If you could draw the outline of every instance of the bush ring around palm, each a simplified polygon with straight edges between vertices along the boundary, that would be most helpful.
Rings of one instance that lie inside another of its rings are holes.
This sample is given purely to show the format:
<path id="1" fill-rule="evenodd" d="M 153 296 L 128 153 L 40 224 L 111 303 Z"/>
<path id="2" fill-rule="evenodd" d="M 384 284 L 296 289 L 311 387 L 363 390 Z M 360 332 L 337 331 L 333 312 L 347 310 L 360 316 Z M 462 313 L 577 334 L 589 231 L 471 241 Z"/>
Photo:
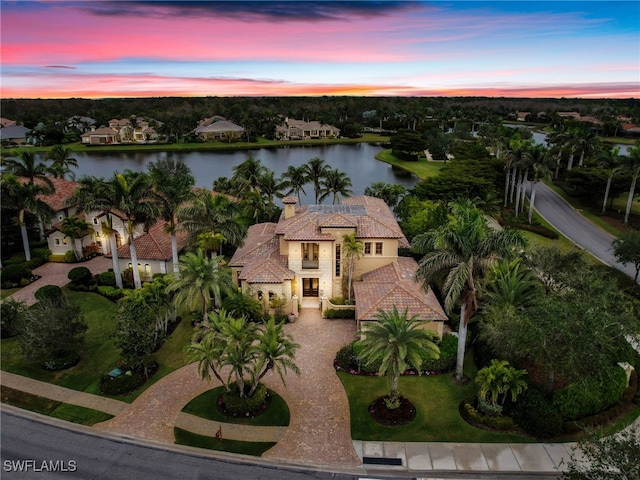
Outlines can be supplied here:
<path id="1" fill-rule="evenodd" d="M 254 417 L 258 416 L 267 410 L 271 402 L 271 397 L 265 385 L 260 383 L 252 396 L 239 397 L 237 385 L 234 385 L 229 392 L 224 392 L 218 397 L 217 404 L 219 411 L 225 415 L 233 418 L 242 417 Z M 249 385 L 245 390 L 249 390 Z"/>
<path id="2" fill-rule="evenodd" d="M 385 426 L 400 426 L 405 425 L 413 421 L 416 416 L 416 409 L 410 400 L 403 396 L 398 396 L 399 406 L 396 408 L 390 409 L 386 406 L 390 399 L 389 394 L 376 399 L 369 405 L 368 410 L 371 417 L 378 423 Z"/>

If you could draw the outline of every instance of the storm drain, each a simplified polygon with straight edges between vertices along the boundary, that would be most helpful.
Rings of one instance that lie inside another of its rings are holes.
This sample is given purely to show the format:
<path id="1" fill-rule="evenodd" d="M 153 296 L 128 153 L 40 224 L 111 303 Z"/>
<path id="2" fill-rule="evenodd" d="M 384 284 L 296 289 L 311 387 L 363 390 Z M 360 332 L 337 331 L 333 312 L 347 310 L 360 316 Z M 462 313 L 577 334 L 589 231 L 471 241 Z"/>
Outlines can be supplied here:
<path id="1" fill-rule="evenodd" d="M 363 464 L 368 465 L 377 465 L 398 466 L 402 466 L 402 458 L 376 457 L 363 457 Z"/>

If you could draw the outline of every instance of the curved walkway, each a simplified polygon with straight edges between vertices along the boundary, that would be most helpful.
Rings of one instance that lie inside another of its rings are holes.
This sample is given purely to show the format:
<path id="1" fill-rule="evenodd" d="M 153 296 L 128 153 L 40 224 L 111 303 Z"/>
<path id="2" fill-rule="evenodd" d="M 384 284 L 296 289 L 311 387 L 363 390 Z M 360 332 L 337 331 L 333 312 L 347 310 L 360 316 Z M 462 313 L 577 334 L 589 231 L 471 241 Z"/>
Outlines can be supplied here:
<path id="1" fill-rule="evenodd" d="M 112 260 L 103 256 L 98 256 L 88 261 L 80 263 L 61 263 L 49 262 L 41 266 L 34 269 L 32 272 L 42 277 L 14 293 L 9 297 L 19 301 L 25 301 L 29 306 L 35 303 L 35 292 L 41 287 L 47 285 L 56 285 L 62 287 L 70 282 L 67 275 L 71 269 L 80 266 L 88 267 L 92 274 L 103 273 L 112 267 Z"/>

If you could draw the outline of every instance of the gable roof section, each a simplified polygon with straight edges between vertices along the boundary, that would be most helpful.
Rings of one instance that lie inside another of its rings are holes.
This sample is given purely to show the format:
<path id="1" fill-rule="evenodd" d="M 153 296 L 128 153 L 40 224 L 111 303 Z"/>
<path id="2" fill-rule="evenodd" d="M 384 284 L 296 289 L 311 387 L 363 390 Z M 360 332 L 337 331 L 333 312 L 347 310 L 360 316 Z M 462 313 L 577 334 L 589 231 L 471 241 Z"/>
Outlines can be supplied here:
<path id="1" fill-rule="evenodd" d="M 108 127 L 101 127 L 94 130 L 89 131 L 82 134 L 81 137 L 102 136 L 108 135 L 109 136 L 114 136 L 114 137 L 118 134 L 112 128 Z"/>
<path id="2" fill-rule="evenodd" d="M 362 281 L 353 284 L 356 301 L 356 318 L 360 321 L 376 321 L 375 316 L 379 309 L 391 311 L 395 305 L 401 313 L 406 307 L 409 318 L 416 315 L 419 320 L 432 321 L 446 321 L 447 317 L 432 290 L 425 292 L 414 279 L 417 263 L 411 258 L 399 257 L 398 261 L 362 275 Z"/>
<path id="3" fill-rule="evenodd" d="M 244 128 L 233 123 L 233 122 L 226 120 L 219 120 L 211 124 L 200 126 L 195 129 L 195 132 L 199 134 L 202 133 L 213 133 L 236 132 L 243 132 Z"/>
<path id="4" fill-rule="evenodd" d="M 134 239 L 138 260 L 155 260 L 170 261 L 172 258 L 171 235 L 164 232 L 165 221 L 161 220 L 155 224 L 144 234 Z M 187 236 L 186 232 L 178 230 L 176 234 L 178 251 L 184 250 L 187 242 Z M 118 254 L 119 258 L 131 258 L 130 247 L 127 243 L 118 248 Z"/>
<path id="5" fill-rule="evenodd" d="M 49 177 L 55 189 L 55 192 L 49 195 L 40 195 L 37 197 L 50 206 L 53 210 L 58 211 L 68 207 L 66 200 L 71 197 L 74 192 L 80 185 L 76 182 L 59 178 Z"/>
<path id="6" fill-rule="evenodd" d="M 21 138 L 26 138 L 26 136 L 31 130 L 21 125 L 10 125 L 0 129 L 0 139 L 4 140 L 8 140 L 16 138 L 20 139 Z"/>

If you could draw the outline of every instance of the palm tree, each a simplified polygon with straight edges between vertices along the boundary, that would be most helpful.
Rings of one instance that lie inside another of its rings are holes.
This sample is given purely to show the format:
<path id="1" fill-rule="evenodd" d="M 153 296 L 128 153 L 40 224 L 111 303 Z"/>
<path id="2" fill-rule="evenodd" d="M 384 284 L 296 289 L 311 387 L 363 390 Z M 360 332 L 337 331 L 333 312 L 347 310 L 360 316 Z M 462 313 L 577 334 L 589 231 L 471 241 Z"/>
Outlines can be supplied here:
<path id="1" fill-rule="evenodd" d="M 101 223 L 102 229 L 102 233 L 109 239 L 109 249 L 111 253 L 113 269 L 117 287 L 123 289 L 123 283 L 118 258 L 116 232 L 114 228 L 113 221 L 114 216 L 112 212 L 117 209 L 115 192 L 113 188 L 113 183 L 106 182 L 103 178 L 93 177 L 84 177 L 79 180 L 80 186 L 66 202 L 70 205 L 77 205 L 80 212 L 99 211 L 104 213 L 104 219 Z"/>
<path id="2" fill-rule="evenodd" d="M 134 232 L 137 225 L 143 224 L 149 227 L 156 219 L 159 212 L 154 197 L 149 176 L 143 173 L 137 173 L 128 171 L 123 174 L 116 172 L 110 181 L 110 186 L 113 192 L 114 207 L 125 215 L 125 227 L 133 268 L 134 288 L 141 288 L 140 272 L 137 266 L 137 253 L 134 238 Z"/>
<path id="3" fill-rule="evenodd" d="M 82 239 L 94 230 L 92 228 L 83 218 L 76 216 L 71 216 L 63 219 L 60 230 L 64 235 L 73 238 L 74 244 L 74 251 L 77 260 L 83 259 Z"/>
<path id="4" fill-rule="evenodd" d="M 189 252 L 180 257 L 179 263 L 180 267 L 180 277 L 175 279 L 167 288 L 167 292 L 176 292 L 175 301 L 177 305 L 186 307 L 191 310 L 195 310 L 200 306 L 204 323 L 207 319 L 207 313 L 212 302 L 218 308 L 221 304 L 221 291 L 231 288 L 231 277 L 229 269 L 221 266 L 224 257 L 219 256 L 211 259 L 200 249 L 195 253 Z"/>
<path id="5" fill-rule="evenodd" d="M 149 164 L 148 169 L 156 200 L 160 207 L 160 213 L 165 222 L 165 232 L 171 234 L 173 273 L 178 275 L 178 256 L 176 232 L 177 228 L 176 215 L 179 208 L 193 197 L 193 188 L 195 181 L 190 169 L 183 161 L 177 161 L 166 158 Z"/>
<path id="6" fill-rule="evenodd" d="M 352 185 L 351 179 L 347 175 L 346 173 L 336 169 L 328 170 L 322 183 L 321 194 L 318 201 L 321 202 L 332 194 L 333 199 L 332 202 L 334 204 L 339 203 L 339 196 L 347 197 L 354 193 L 349 189 Z"/>
<path id="7" fill-rule="evenodd" d="M 541 292 L 532 272 L 523 267 L 520 258 L 509 260 L 501 260 L 491 268 L 485 294 L 485 305 L 498 308 L 505 307 L 521 308 L 530 304 Z"/>
<path id="8" fill-rule="evenodd" d="M 364 250 L 364 244 L 360 241 L 356 239 L 355 233 L 343 235 L 342 252 L 343 250 L 346 262 L 347 274 L 347 291 L 348 303 L 351 304 L 351 298 L 353 275 L 354 265 L 356 260 L 362 257 Z"/>
<path id="9" fill-rule="evenodd" d="M 207 232 L 203 232 L 197 236 L 196 243 L 196 247 L 210 253 L 212 259 L 218 255 L 218 253 L 227 239 L 220 233 Z"/>
<path id="10" fill-rule="evenodd" d="M 541 145 L 534 147 L 530 150 L 529 155 L 532 171 L 533 169 L 533 178 L 531 182 L 531 191 L 528 218 L 528 223 L 531 224 L 535 201 L 537 186 L 541 178 L 544 179 L 550 179 L 552 174 L 549 168 L 549 161 L 546 148 Z"/>
<path id="11" fill-rule="evenodd" d="M 612 179 L 624 166 L 621 164 L 620 147 L 614 147 L 610 149 L 602 151 L 598 158 L 598 165 L 606 171 L 607 175 L 607 180 L 601 213 L 605 215 L 606 209 L 606 205 L 608 200 Z"/>
<path id="12" fill-rule="evenodd" d="M 297 375 L 301 373 L 298 367 L 294 362 L 295 352 L 301 346 L 294 342 L 292 335 L 284 333 L 284 322 L 277 323 L 274 317 L 271 317 L 264 327 L 259 331 L 257 348 L 259 352 L 259 358 L 253 376 L 253 383 L 248 396 L 252 396 L 259 384 L 259 382 L 270 370 L 274 369 L 278 374 L 282 384 L 286 386 L 284 377 L 289 369 Z"/>
<path id="13" fill-rule="evenodd" d="M 502 400 L 499 404 L 503 404 L 510 392 L 511 400 L 515 401 L 519 395 L 527 389 L 528 383 L 522 378 L 527 374 L 527 370 L 518 370 L 509 365 L 509 361 L 492 359 L 490 365 L 481 369 L 477 374 L 475 381 L 480 387 L 479 396 L 483 399 L 489 401 L 494 405 L 498 404 L 498 400 L 502 395 Z"/>
<path id="14" fill-rule="evenodd" d="M 388 206 L 394 211 L 407 192 L 406 188 L 404 186 L 397 184 L 390 184 L 380 181 L 374 182 L 364 190 L 364 195 L 370 196 L 383 199 Z"/>
<path id="15" fill-rule="evenodd" d="M 50 177 L 48 176 L 51 172 L 50 168 L 44 163 L 38 160 L 33 152 L 25 151 L 20 153 L 19 158 L 14 158 L 2 159 L 5 172 L 12 174 L 17 177 L 24 178 L 30 187 L 23 192 L 23 194 L 36 196 L 41 195 L 48 195 L 54 193 L 55 189 Z M 31 210 L 27 209 L 30 213 L 35 214 L 39 222 L 40 238 L 44 238 L 44 218 L 52 216 L 53 212 L 46 210 L 38 211 L 42 207 L 37 207 L 33 199 L 25 199 L 31 206 Z M 23 202 L 23 198 L 18 198 L 19 202 Z"/>
<path id="16" fill-rule="evenodd" d="M 68 174 L 71 179 L 75 180 L 75 174 L 71 171 L 70 167 L 78 168 L 78 163 L 76 159 L 72 157 L 73 153 L 71 149 L 67 148 L 62 145 L 55 145 L 48 153 L 46 158 L 52 161 L 50 168 L 51 173 L 57 178 L 64 178 Z"/>
<path id="17" fill-rule="evenodd" d="M 289 188 L 284 195 L 288 195 L 295 193 L 298 199 L 298 204 L 301 205 L 300 191 L 306 195 L 306 193 L 303 187 L 309 182 L 307 174 L 307 170 L 304 165 L 299 167 L 289 166 L 285 172 L 281 176 L 283 188 Z"/>
<path id="18" fill-rule="evenodd" d="M 439 357 L 439 348 L 434 342 L 435 334 L 422 328 L 422 323 L 416 316 L 408 317 L 406 308 L 403 313 L 399 313 L 395 304 L 391 312 L 380 309 L 375 315 L 376 321 L 368 322 L 366 327 L 362 329 L 360 333 L 362 337 L 358 342 L 362 349 L 360 356 L 362 360 L 369 364 L 380 361 L 379 373 L 383 375 L 388 373 L 390 384 L 390 396 L 388 405 L 398 405 L 398 383 L 400 375 L 410 367 L 420 372 L 423 356 L 426 350 L 435 358 Z"/>
<path id="19" fill-rule="evenodd" d="M 319 204 L 319 198 L 322 187 L 322 183 L 330 168 L 325 162 L 324 160 L 317 157 L 313 157 L 304 166 L 306 170 L 308 179 L 314 186 L 315 200 L 315 204 Z"/>
<path id="20" fill-rule="evenodd" d="M 260 192 L 261 190 L 262 177 L 266 173 L 267 169 L 262 165 L 260 160 L 249 157 L 243 162 L 233 168 L 233 175 L 231 181 L 237 183 L 240 187 L 241 191 L 247 189 L 254 192 Z"/>
<path id="21" fill-rule="evenodd" d="M 245 381 L 244 374 L 246 372 L 254 376 L 253 368 L 259 357 L 259 352 L 255 343 L 258 337 L 257 327 L 255 323 L 249 321 L 244 317 L 234 318 L 229 316 L 226 322 L 220 325 L 221 329 L 221 335 L 226 343 L 225 352 L 225 364 L 230 367 L 228 378 L 234 377 L 239 397 L 243 398 L 247 396 L 249 392 L 245 392 Z"/>
<path id="22" fill-rule="evenodd" d="M 223 195 L 213 193 L 207 190 L 199 190 L 191 200 L 177 208 L 177 219 L 181 224 L 181 228 L 190 233 L 190 243 L 195 244 L 198 235 L 206 233 L 220 234 L 224 237 L 226 242 L 236 247 L 242 245 L 246 230 L 239 219 L 239 211 L 237 203 L 233 202 Z"/>
<path id="23" fill-rule="evenodd" d="M 414 250 L 425 255 L 420 261 L 415 277 L 424 284 L 425 288 L 445 274 L 443 292 L 445 296 L 445 308 L 449 313 L 458 302 L 461 306 L 456 371 L 457 380 L 462 380 L 464 375 L 463 371 L 467 329 L 470 318 L 478 306 L 477 293 L 478 283 L 487 271 L 501 258 L 514 256 L 516 248 L 525 247 L 526 241 L 522 234 L 516 230 L 507 229 L 498 231 L 492 229 L 480 211 L 468 201 L 452 204 L 452 215 L 449 222 L 437 228 L 416 236 L 413 241 Z"/>
<path id="24" fill-rule="evenodd" d="M 17 211 L 17 215 L 16 219 L 20 229 L 25 257 L 27 261 L 31 260 L 31 256 L 27 225 L 27 214 L 32 214 L 39 218 L 50 217 L 54 213 L 53 209 L 40 198 L 40 196 L 50 194 L 52 192 L 45 183 L 24 183 L 16 176 L 10 173 L 3 173 L 1 177 L 3 203 L 13 206 Z"/>
<path id="25" fill-rule="evenodd" d="M 631 173 L 632 181 L 629 192 L 625 214 L 624 225 L 628 227 L 632 203 L 635 193 L 635 189 L 637 180 L 640 175 L 640 141 L 637 141 L 634 147 L 631 147 L 628 151 L 628 155 L 624 161 L 624 168 Z"/>

